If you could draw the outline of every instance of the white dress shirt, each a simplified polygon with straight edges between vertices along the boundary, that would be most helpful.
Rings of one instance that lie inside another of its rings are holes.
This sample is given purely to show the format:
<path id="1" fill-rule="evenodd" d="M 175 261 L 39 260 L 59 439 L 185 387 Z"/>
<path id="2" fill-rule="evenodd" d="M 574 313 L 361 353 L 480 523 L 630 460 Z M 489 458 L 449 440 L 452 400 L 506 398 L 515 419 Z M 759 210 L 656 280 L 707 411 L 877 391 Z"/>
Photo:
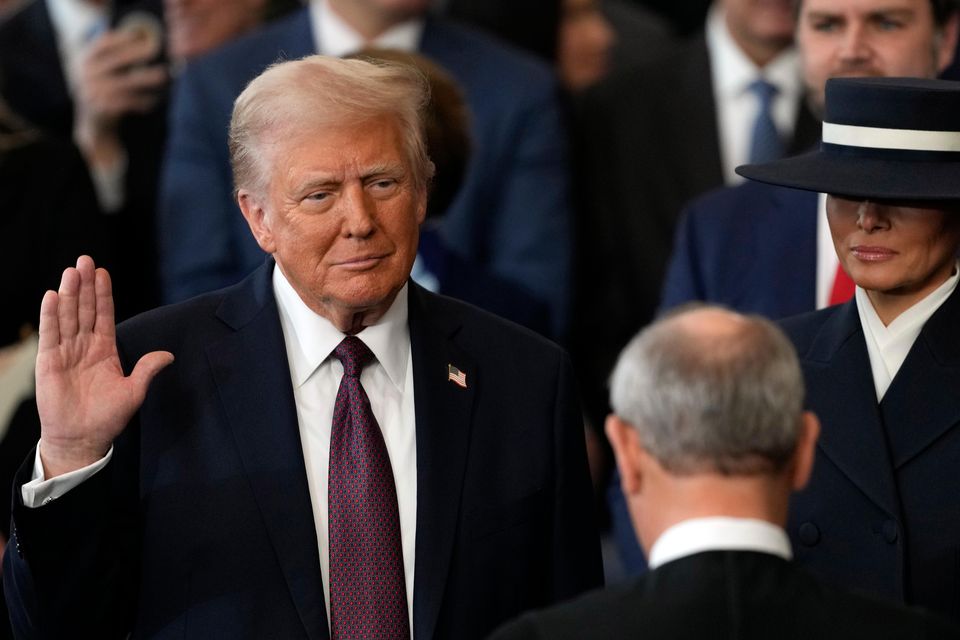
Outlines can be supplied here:
<path id="1" fill-rule="evenodd" d="M 69 94 L 76 97 L 79 82 L 81 61 L 89 45 L 97 36 L 108 28 L 109 17 L 106 4 L 98 5 L 81 0 L 46 0 L 48 9 Z M 124 182 L 129 160 L 124 153 L 112 166 L 90 167 L 90 174 L 101 209 L 106 213 L 116 213 L 123 205 L 126 196 Z"/>
<path id="2" fill-rule="evenodd" d="M 668 528 L 656 541 L 651 549 L 648 565 L 651 570 L 669 562 L 701 552 L 726 550 L 763 552 L 781 557 L 788 560 L 792 559 L 792 551 L 788 537 L 782 528 L 763 520 L 727 517 L 707 517 L 687 520 Z"/>
<path id="3" fill-rule="evenodd" d="M 331 430 L 335 401 L 343 371 L 342 363 L 330 354 L 346 335 L 307 307 L 279 269 L 274 268 L 273 283 L 289 364 L 310 496 L 317 535 L 326 609 L 329 618 L 328 471 Z M 416 432 L 412 358 L 408 324 L 408 290 L 405 284 L 390 308 L 376 324 L 356 334 L 374 354 L 376 361 L 365 368 L 361 375 L 361 383 L 370 400 L 371 408 L 383 434 L 396 485 L 409 621 L 413 629 L 413 596 L 415 557 L 417 496 Z M 105 467 L 112 456 L 112 447 L 104 458 L 89 466 L 45 481 L 38 445 L 32 480 L 22 486 L 21 492 L 25 507 L 34 508 L 58 498 Z"/>
<path id="4" fill-rule="evenodd" d="M 108 20 L 107 5 L 99 5 L 81 0 L 46 0 L 47 6 L 58 48 L 62 68 L 64 72 L 69 92 L 73 95 L 79 82 L 80 62 L 91 40 L 97 33 L 106 29 Z"/>
<path id="5" fill-rule="evenodd" d="M 889 324 L 885 326 L 877 314 L 866 292 L 861 287 L 856 287 L 856 301 L 870 362 L 878 402 L 880 402 L 899 370 L 926 322 L 954 292 L 960 279 L 960 262 L 958 262 L 951 277 L 927 296 L 902 313 Z"/>
<path id="6" fill-rule="evenodd" d="M 330 354 L 346 336 L 328 321 L 308 308 L 278 268 L 274 268 L 273 283 L 289 362 L 310 495 L 317 534 L 326 608 L 329 615 L 328 474 L 331 429 L 335 400 L 343 372 L 342 364 Z M 383 434 L 396 485 L 409 619 L 412 628 L 417 493 L 415 413 L 412 362 L 408 324 L 407 286 L 403 287 L 388 312 L 374 325 L 366 328 L 357 335 L 376 357 L 376 362 L 366 367 L 361 374 L 361 383 L 370 400 L 372 410 Z"/>
<path id="7" fill-rule="evenodd" d="M 752 131 L 759 104 L 755 94 L 749 90 L 750 84 L 761 76 L 777 87 L 778 91 L 772 102 L 771 116 L 783 140 L 790 140 L 798 113 L 800 98 L 803 91 L 797 52 L 791 46 L 762 68 L 757 67 L 737 45 L 726 26 L 724 14 L 718 3 L 714 3 L 707 18 L 706 36 L 717 115 L 722 164 L 725 185 L 739 184 L 743 179 L 735 173 L 735 167 L 748 162 Z"/>
<path id="8" fill-rule="evenodd" d="M 344 57 L 369 47 L 414 52 L 418 50 L 425 23 L 423 19 L 412 19 L 393 26 L 373 40 L 369 42 L 332 9 L 326 0 L 311 0 L 309 7 L 312 30 L 316 51 L 320 54 L 337 57 Z"/>

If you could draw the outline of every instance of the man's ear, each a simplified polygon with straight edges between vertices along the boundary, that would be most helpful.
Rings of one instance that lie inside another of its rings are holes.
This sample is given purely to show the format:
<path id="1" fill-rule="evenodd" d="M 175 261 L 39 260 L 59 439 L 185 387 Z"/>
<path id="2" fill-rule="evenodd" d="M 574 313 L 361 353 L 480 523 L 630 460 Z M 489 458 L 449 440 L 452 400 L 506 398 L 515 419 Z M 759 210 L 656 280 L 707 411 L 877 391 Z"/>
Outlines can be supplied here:
<path id="1" fill-rule="evenodd" d="M 960 31 L 960 14 L 954 12 L 947 20 L 936 36 L 935 45 L 935 50 L 937 69 L 938 74 L 943 72 L 953 61 L 958 41 L 958 31 Z"/>
<path id="2" fill-rule="evenodd" d="M 792 486 L 794 490 L 800 490 L 804 488 L 809 480 L 814 465 L 816 445 L 820 430 L 820 422 L 814 413 L 805 410 L 801 417 L 801 426 L 793 461 L 792 462 Z"/>
<path id="3" fill-rule="evenodd" d="M 271 221 L 261 198 L 249 190 L 239 189 L 237 195 L 237 201 L 243 215 L 253 235 L 261 249 L 269 254 L 273 254 L 275 250 L 275 243 L 271 226 Z"/>
<path id="4" fill-rule="evenodd" d="M 627 497 L 639 493 L 642 487 L 642 465 L 641 460 L 644 453 L 635 428 L 614 414 L 610 414 L 607 418 L 605 424 L 605 431 L 614 453 L 620 474 L 622 490 Z"/>
<path id="5" fill-rule="evenodd" d="M 418 202 L 416 206 L 416 215 L 418 226 L 423 224 L 426 218 L 426 213 L 428 204 L 429 192 L 429 187 L 423 188 L 418 196 Z"/>

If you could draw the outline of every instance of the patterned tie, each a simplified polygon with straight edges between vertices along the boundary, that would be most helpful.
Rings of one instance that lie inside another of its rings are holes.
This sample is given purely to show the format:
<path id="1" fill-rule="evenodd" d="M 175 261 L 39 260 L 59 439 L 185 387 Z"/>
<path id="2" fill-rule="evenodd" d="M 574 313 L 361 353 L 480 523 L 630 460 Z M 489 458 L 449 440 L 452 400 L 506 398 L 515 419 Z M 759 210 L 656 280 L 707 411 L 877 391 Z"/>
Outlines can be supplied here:
<path id="1" fill-rule="evenodd" d="M 330 449 L 328 502 L 329 516 L 329 581 L 332 640 L 410 640 L 410 635 L 396 490 L 391 465 L 381 431 L 372 412 L 369 400 L 359 381 L 362 369 L 374 359 L 372 352 L 360 339 L 350 335 L 340 343 L 332 354 L 343 363 L 344 371 L 335 403 Z"/>
<path id="2" fill-rule="evenodd" d="M 778 159 L 783 155 L 783 142 L 773 120 L 771 111 L 773 100 L 779 90 L 772 84 L 760 77 L 749 85 L 749 89 L 757 98 L 758 108 L 752 131 L 749 158 L 749 163 L 763 163 Z"/>
<path id="3" fill-rule="evenodd" d="M 855 284 L 851 278 L 842 267 L 838 264 L 829 300 L 830 306 L 846 302 L 853 297 L 855 289 Z"/>

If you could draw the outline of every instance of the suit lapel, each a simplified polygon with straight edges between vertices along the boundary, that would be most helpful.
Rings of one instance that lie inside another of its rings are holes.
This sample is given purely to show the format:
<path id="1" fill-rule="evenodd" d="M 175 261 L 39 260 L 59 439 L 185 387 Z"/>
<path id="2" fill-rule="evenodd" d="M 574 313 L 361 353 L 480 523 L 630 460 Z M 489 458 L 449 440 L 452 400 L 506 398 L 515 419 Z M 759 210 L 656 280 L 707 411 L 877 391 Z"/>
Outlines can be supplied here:
<path id="1" fill-rule="evenodd" d="M 723 257 L 722 270 L 724 274 L 721 289 L 727 293 L 722 301 L 745 312 L 753 312 L 776 318 L 781 318 L 815 310 L 816 266 L 816 212 L 817 194 L 809 192 L 757 183 L 748 183 L 735 188 L 745 195 L 735 203 L 744 211 L 733 211 L 735 215 L 723 229 L 722 241 L 742 241 L 751 251 L 740 250 L 734 245 Z"/>
<path id="2" fill-rule="evenodd" d="M 22 31 L 18 34 L 11 34 L 19 43 L 12 47 L 4 47 L 4 55 L 9 57 L 9 62 L 3 62 L 7 74 L 4 94 L 15 111 L 28 115 L 32 123 L 59 136 L 70 136 L 73 124 L 73 108 L 60 58 L 53 25 L 45 2 L 38 0 L 23 9 L 22 19 L 14 17 Z"/>
<path id="3" fill-rule="evenodd" d="M 899 503 L 885 433 L 881 420 L 867 352 L 855 300 L 851 300 L 838 309 L 824 324 L 803 360 L 811 407 L 823 423 L 818 448 L 873 501 L 893 516 L 899 516 Z"/>
<path id="4" fill-rule="evenodd" d="M 281 52 L 281 58 L 285 60 L 294 60 L 317 53 L 316 43 L 310 18 L 309 7 L 305 7 L 293 17 L 284 30 L 277 32 L 277 46 L 276 50 Z"/>
<path id="5" fill-rule="evenodd" d="M 770 238 L 787 238 L 787 245 L 776 244 L 775 250 L 781 255 L 771 257 L 765 264 L 770 265 L 775 272 L 777 283 L 790 283 L 787 287 L 776 287 L 775 293 L 783 316 L 798 314 L 816 309 L 817 239 L 817 209 L 818 193 L 778 187 L 773 190 L 774 207 L 772 211 L 777 219 L 771 221 Z M 762 238 L 753 246 L 771 248 L 771 243 Z"/>
<path id="6" fill-rule="evenodd" d="M 209 361 L 244 467 L 299 615 L 310 639 L 328 638 L 328 634 L 317 540 L 284 341 L 271 283 L 273 261 L 269 261 L 225 299 L 217 314 L 235 332 L 207 349 Z"/>
<path id="7" fill-rule="evenodd" d="M 960 344 L 956 332 L 960 322 L 960 290 L 956 290 L 927 322 L 887 391 L 881 404 L 881 408 L 890 441 L 895 468 L 899 469 L 951 429 L 960 424 Z"/>
<path id="8" fill-rule="evenodd" d="M 787 154 L 791 156 L 810 151 L 818 144 L 821 138 L 822 123 L 810 110 L 807 105 L 806 97 L 804 95 L 799 106 L 792 139 L 789 146 Z"/>
<path id="9" fill-rule="evenodd" d="M 701 193 L 724 184 L 716 105 L 712 88 L 712 75 L 705 36 L 701 35 L 689 43 L 684 54 L 680 59 L 676 74 L 678 95 L 686 98 L 665 100 L 668 111 L 663 115 L 677 124 L 670 129 L 677 134 L 676 144 L 672 147 L 673 153 L 681 154 L 674 166 L 685 167 L 694 181 L 686 190 L 687 193 Z M 678 211 L 670 214 L 674 218 L 678 215 Z"/>
<path id="10" fill-rule="evenodd" d="M 414 638 L 429 638 L 433 636 L 444 594 L 458 523 L 459 509 L 467 457 L 475 390 L 482 376 L 473 358 L 459 350 L 452 339 L 460 327 L 458 319 L 449 316 L 430 294 L 411 282 L 409 301 L 409 316 L 415 395 L 417 461 L 417 520 L 414 601 Z M 448 379 L 449 364 L 466 374 L 467 387 L 463 388 Z"/>

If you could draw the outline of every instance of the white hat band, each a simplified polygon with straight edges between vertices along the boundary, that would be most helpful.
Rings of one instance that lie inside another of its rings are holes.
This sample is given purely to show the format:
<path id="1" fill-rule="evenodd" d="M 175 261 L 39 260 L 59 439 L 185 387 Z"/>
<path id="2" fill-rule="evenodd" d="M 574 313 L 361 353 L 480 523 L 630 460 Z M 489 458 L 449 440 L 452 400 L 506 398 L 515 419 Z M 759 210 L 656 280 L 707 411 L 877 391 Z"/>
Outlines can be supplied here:
<path id="1" fill-rule="evenodd" d="M 855 147 L 917 151 L 960 152 L 960 131 L 936 131 L 878 128 L 823 122 L 822 140 L 824 143 Z"/>

